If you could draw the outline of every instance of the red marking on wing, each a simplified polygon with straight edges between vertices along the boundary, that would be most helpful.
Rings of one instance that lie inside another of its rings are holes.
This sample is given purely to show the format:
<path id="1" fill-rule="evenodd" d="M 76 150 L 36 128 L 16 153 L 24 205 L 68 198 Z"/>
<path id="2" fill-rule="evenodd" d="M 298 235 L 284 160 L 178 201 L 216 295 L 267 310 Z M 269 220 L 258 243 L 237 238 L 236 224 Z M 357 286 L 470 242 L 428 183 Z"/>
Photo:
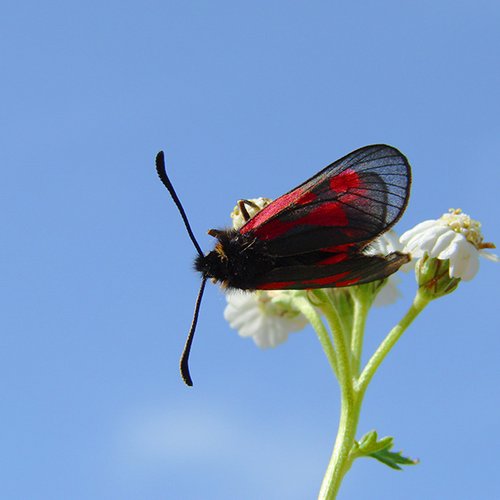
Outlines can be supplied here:
<path id="1" fill-rule="evenodd" d="M 289 231 L 292 228 L 297 226 L 298 221 L 282 221 L 278 219 L 275 219 L 270 221 L 265 224 L 265 228 L 259 227 L 255 230 L 255 235 L 262 240 L 266 240 L 273 239 L 282 235 Z"/>
<path id="2" fill-rule="evenodd" d="M 334 246 L 321 248 L 321 251 L 335 253 L 345 253 L 349 251 L 353 246 L 354 244 L 350 243 L 348 244 L 338 245 Z"/>
<path id="3" fill-rule="evenodd" d="M 349 223 L 348 217 L 344 207 L 344 203 L 355 202 L 359 203 L 360 197 L 365 190 L 361 188 L 361 181 L 359 176 L 355 171 L 348 169 L 332 178 L 329 183 L 329 189 L 340 194 L 339 201 L 325 201 L 311 208 L 304 216 L 290 220 L 281 220 L 278 214 L 285 209 L 290 213 L 290 206 L 304 206 L 316 200 L 318 195 L 312 191 L 304 191 L 301 187 L 277 199 L 258 213 L 239 230 L 243 234 L 253 230 L 258 238 L 265 240 L 271 240 L 284 234 L 291 229 L 302 225 L 319 226 L 347 227 Z M 275 219 L 271 220 L 275 215 Z"/>
<path id="4" fill-rule="evenodd" d="M 297 188 L 291 192 L 284 195 L 275 200 L 270 204 L 258 213 L 243 226 L 240 229 L 240 233 L 244 234 L 254 229 L 266 222 L 266 231 L 277 232 L 272 237 L 282 234 L 295 225 L 295 222 L 286 227 L 281 227 L 282 222 L 277 219 L 273 221 L 267 222 L 270 219 L 286 208 L 292 205 L 305 205 L 313 201 L 317 198 L 317 195 L 311 191 L 305 191 L 301 188 Z M 275 222 L 277 226 L 272 226 Z M 271 228 L 275 229 L 269 229 L 271 223 Z M 268 237 L 262 239 L 270 239 Z"/>
<path id="5" fill-rule="evenodd" d="M 266 283 L 259 286 L 256 288 L 263 290 L 296 289 L 294 288 L 302 289 L 307 288 L 336 287 L 340 287 L 352 285 L 359 281 L 361 278 L 354 278 L 343 280 L 341 279 L 348 276 L 350 272 L 348 271 L 325 277 L 308 280 L 275 282 Z M 300 287 L 296 286 L 300 284 Z"/>
<path id="6" fill-rule="evenodd" d="M 337 253 L 339 254 L 334 254 L 316 263 L 319 265 L 327 265 L 336 264 L 343 261 L 348 259 L 349 255 L 346 253 Z"/>
<path id="7" fill-rule="evenodd" d="M 350 205 L 354 205 L 359 207 L 368 206 L 370 202 L 369 199 L 365 198 L 367 193 L 367 187 L 364 185 L 363 180 L 358 173 L 351 169 L 348 169 L 331 178 L 329 185 L 332 190 L 339 194 L 339 200 L 343 203 Z"/>
<path id="8" fill-rule="evenodd" d="M 266 240 L 271 240 L 284 234 L 291 229 L 303 226 L 321 226 L 344 227 L 349 224 L 348 218 L 340 203 L 336 202 L 324 202 L 313 208 L 303 216 L 293 220 L 281 220 L 278 218 L 271 220 L 263 225 L 255 228 L 255 234 L 259 239 Z M 244 230 L 246 232 L 253 227 L 249 224 L 255 219 L 251 219 L 240 231 Z M 259 217 L 261 212 L 254 217 Z"/>
<path id="9" fill-rule="evenodd" d="M 341 287 L 350 286 L 355 284 L 360 281 L 361 278 L 357 277 L 359 278 L 353 278 L 348 280 L 340 281 L 339 281 L 335 283 L 337 287 Z"/>
<path id="10" fill-rule="evenodd" d="M 350 169 L 346 169 L 333 177 L 330 181 L 330 188 L 337 192 L 345 192 L 353 188 L 358 188 L 360 185 L 360 180 L 358 174 L 354 170 Z"/>
<path id="11" fill-rule="evenodd" d="M 347 226 L 349 222 L 346 214 L 339 202 L 324 202 L 310 210 L 310 212 L 305 216 L 295 221 L 301 224 L 305 224 L 323 226 Z"/>
<path id="12" fill-rule="evenodd" d="M 346 236 L 350 238 L 355 239 L 362 237 L 365 233 L 364 229 L 360 229 L 347 227 L 343 229 L 342 230 L 342 231 L 345 235 Z"/>
<path id="13" fill-rule="evenodd" d="M 301 194 L 301 195 L 296 202 L 296 203 L 300 205 L 304 205 L 310 203 L 315 200 L 317 196 L 314 192 L 310 191 L 306 191 Z"/>
<path id="14" fill-rule="evenodd" d="M 275 200 L 249 220 L 245 225 L 240 228 L 240 233 L 244 234 L 252 230 L 277 214 L 290 204 L 296 201 L 298 197 L 302 194 L 302 189 L 298 188 L 293 191 L 280 197 Z"/>
<path id="15" fill-rule="evenodd" d="M 339 280 L 349 275 L 349 271 L 330 276 L 308 280 L 301 281 L 301 284 L 308 285 L 313 285 L 316 287 L 320 287 L 326 285 L 331 285 L 335 284 L 337 287 L 339 283 L 343 283 Z"/>
<path id="16" fill-rule="evenodd" d="M 286 281 L 288 282 L 272 282 L 263 284 L 258 287 L 258 289 L 265 290 L 271 290 L 288 289 L 296 285 L 296 282 L 290 281 Z"/>

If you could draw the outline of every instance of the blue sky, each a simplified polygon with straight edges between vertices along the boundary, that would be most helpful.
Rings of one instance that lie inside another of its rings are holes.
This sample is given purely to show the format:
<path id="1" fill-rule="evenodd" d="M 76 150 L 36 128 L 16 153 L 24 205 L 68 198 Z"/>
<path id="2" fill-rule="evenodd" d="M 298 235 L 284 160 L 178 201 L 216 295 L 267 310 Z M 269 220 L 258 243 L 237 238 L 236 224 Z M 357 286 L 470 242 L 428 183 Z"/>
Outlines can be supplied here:
<path id="1" fill-rule="evenodd" d="M 280 195 L 352 149 L 381 141 L 398 147 L 410 158 L 414 179 L 410 203 L 396 230 L 401 232 L 452 207 L 460 207 L 482 222 L 486 239 L 500 242 L 498 217 L 500 4 L 492 0 L 451 1 L 307 2 L 276 0 L 250 2 L 154 1 L 62 2 L 4 1 L 0 23 L 2 66 L 0 129 L 2 176 L 0 204 L 3 222 L 0 357 L 0 497 L 12 499 L 235 499 L 307 499 L 315 497 L 334 442 L 338 413 L 338 390 L 312 329 L 294 335 L 281 347 L 263 352 L 231 330 L 222 317 L 225 299 L 215 287 L 207 287 L 191 361 L 194 389 L 185 388 L 178 375 L 178 360 L 190 321 L 199 279 L 191 270 L 194 251 L 177 212 L 154 172 L 154 154 L 164 148 L 169 171 L 204 250 L 213 243 L 205 230 L 229 224 L 229 214 L 237 198 Z M 395 435 L 397 447 L 422 462 L 399 474 L 367 459 L 356 462 L 343 485 L 340 499 L 499 498 L 498 463 L 499 371 L 498 266 L 484 260 L 477 278 L 431 306 L 410 328 L 375 378 L 368 392 L 359 433 L 375 428 L 382 435 Z M 403 277 L 403 299 L 394 306 L 372 312 L 366 350 L 371 351 L 412 300 L 414 283 L 412 275 Z"/>

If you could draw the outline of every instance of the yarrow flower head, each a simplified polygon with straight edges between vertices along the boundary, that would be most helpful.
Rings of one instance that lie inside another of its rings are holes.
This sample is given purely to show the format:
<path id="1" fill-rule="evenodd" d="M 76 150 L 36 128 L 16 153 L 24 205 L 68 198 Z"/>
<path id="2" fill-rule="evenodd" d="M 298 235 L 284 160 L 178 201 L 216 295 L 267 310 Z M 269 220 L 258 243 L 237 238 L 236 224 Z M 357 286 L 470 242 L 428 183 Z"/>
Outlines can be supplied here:
<path id="1" fill-rule="evenodd" d="M 230 292 L 226 294 L 227 305 L 224 312 L 224 316 L 232 328 L 237 329 L 240 336 L 253 338 L 256 345 L 262 348 L 274 347 L 286 341 L 289 333 L 301 330 L 306 326 L 307 321 L 301 313 L 291 305 L 290 300 L 292 292 L 284 291 L 257 291 L 252 293 Z"/>
<path id="2" fill-rule="evenodd" d="M 449 260 L 449 278 L 461 278 L 466 281 L 471 280 L 477 273 L 479 266 L 479 255 L 498 262 L 498 257 L 485 251 L 496 246 L 492 243 L 485 243 L 481 231 L 481 224 L 464 213 L 459 209 L 451 209 L 438 220 L 428 220 L 418 224 L 412 229 L 403 234 L 400 240 L 405 247 L 405 251 L 410 252 L 413 257 L 419 258 L 425 256 L 442 260 Z"/>

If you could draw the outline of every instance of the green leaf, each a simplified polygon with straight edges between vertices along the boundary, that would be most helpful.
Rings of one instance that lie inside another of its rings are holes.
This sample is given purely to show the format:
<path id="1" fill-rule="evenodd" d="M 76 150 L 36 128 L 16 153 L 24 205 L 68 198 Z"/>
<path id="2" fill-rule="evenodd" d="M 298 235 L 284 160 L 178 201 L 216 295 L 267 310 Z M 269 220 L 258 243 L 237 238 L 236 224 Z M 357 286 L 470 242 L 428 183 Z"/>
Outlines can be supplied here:
<path id="1" fill-rule="evenodd" d="M 366 434 L 360 439 L 359 444 L 359 449 L 364 452 L 369 448 L 375 444 L 378 438 L 377 432 L 373 430 Z"/>
<path id="2" fill-rule="evenodd" d="M 401 452 L 394 452 L 389 450 L 389 447 L 384 449 L 367 455 L 396 470 L 403 470 L 399 465 L 415 465 L 420 461 L 403 456 Z"/>
<path id="3" fill-rule="evenodd" d="M 353 459 L 364 456 L 374 458 L 384 464 L 396 470 L 401 470 L 400 465 L 414 465 L 419 461 L 403 456 L 401 452 L 390 451 L 394 444 L 394 438 L 390 436 L 384 437 L 379 439 L 376 431 L 372 430 L 363 436 L 359 441 L 355 443 L 351 452 Z"/>
<path id="4" fill-rule="evenodd" d="M 393 445 L 393 438 L 389 436 L 383 438 L 379 440 L 377 432 L 373 430 L 364 435 L 360 440 L 358 444 L 358 452 L 359 456 L 368 456 L 376 452 L 386 449 L 390 449 Z"/>

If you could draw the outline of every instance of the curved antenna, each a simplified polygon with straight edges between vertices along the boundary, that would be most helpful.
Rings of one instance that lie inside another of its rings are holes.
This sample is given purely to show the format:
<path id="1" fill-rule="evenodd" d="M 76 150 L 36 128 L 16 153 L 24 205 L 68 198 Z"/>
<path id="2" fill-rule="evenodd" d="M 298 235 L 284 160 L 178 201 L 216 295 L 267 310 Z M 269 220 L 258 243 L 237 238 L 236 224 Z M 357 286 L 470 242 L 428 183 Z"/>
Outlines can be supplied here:
<path id="1" fill-rule="evenodd" d="M 192 343 L 195 331 L 198 318 L 199 311 L 204 290 L 207 279 L 206 277 L 203 277 L 199 291 L 196 301 L 194 313 L 192 322 L 181 357 L 180 364 L 180 369 L 181 375 L 186 385 L 191 386 L 193 385 L 189 370 L 188 362 Z"/>
<path id="2" fill-rule="evenodd" d="M 157 155 L 155 160 L 157 173 L 160 179 L 165 186 L 169 192 L 180 213 L 186 228 L 189 236 L 193 243 L 198 253 L 201 257 L 205 257 L 199 245 L 190 226 L 187 216 L 177 195 L 170 180 L 167 175 L 165 166 L 164 155 L 163 151 L 160 151 Z"/>

